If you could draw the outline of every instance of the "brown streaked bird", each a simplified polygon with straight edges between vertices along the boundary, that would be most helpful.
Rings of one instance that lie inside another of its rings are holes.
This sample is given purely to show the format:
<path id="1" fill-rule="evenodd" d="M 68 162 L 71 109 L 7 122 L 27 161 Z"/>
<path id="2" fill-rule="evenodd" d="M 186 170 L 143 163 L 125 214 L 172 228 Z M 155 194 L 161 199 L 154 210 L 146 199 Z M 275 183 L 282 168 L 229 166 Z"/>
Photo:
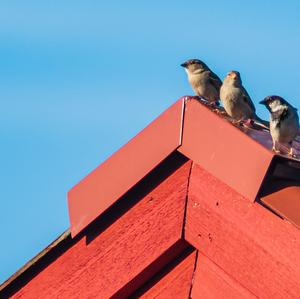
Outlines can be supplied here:
<path id="1" fill-rule="evenodd" d="M 184 67 L 187 73 L 189 82 L 192 88 L 196 95 L 202 98 L 211 104 L 217 105 L 219 99 L 219 95 L 220 89 L 222 82 L 218 76 L 210 70 L 208 66 L 202 61 L 198 59 L 190 59 L 180 65 Z"/>
<path id="2" fill-rule="evenodd" d="M 269 123 L 259 118 L 256 114 L 256 110 L 254 105 L 248 93 L 244 87 L 243 88 L 241 77 L 239 71 L 230 71 L 226 76 L 221 87 L 220 92 L 220 98 L 225 110 L 227 114 L 237 122 L 241 122 L 249 119 L 251 120 L 255 120 L 259 123 L 268 128 Z"/>
<path id="3" fill-rule="evenodd" d="M 289 155 L 294 156 L 294 151 L 292 145 L 293 141 L 299 133 L 299 117 L 296 108 L 289 104 L 286 100 L 279 96 L 273 95 L 265 98 L 259 103 L 264 105 L 269 110 L 270 114 L 270 132 L 272 137 L 273 143 L 273 151 L 279 154 L 280 150 L 277 148 L 278 143 L 286 146 L 290 149 L 289 151 Z"/>

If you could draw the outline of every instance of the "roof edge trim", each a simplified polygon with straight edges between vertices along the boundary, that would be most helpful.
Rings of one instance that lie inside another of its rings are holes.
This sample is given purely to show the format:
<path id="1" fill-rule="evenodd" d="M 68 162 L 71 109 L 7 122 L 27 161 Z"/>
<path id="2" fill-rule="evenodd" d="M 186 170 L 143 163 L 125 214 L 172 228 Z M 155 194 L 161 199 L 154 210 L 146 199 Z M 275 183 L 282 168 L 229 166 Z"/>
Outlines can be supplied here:
<path id="1" fill-rule="evenodd" d="M 138 134 L 116 152 L 76 185 L 68 192 L 68 206 L 71 225 L 71 235 L 74 237 L 115 202 L 168 156 L 180 146 L 182 142 L 183 122 L 185 107 L 185 97 L 182 97 L 172 105 Z"/>

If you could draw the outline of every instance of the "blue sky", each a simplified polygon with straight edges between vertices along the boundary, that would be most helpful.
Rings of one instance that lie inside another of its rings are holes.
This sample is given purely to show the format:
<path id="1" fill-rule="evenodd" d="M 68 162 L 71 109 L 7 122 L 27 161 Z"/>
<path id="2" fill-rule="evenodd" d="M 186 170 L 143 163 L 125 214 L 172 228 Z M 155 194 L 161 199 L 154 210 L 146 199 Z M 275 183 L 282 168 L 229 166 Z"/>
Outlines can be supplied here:
<path id="1" fill-rule="evenodd" d="M 7 278 L 69 227 L 66 196 L 69 189 L 139 131 L 161 112 L 182 95 L 192 94 L 183 69 L 178 65 L 188 58 L 201 58 L 222 78 L 230 69 L 239 70 L 246 88 L 255 103 L 270 94 L 280 94 L 300 109 L 299 70 L 300 64 L 300 1 L 292 1 L 193 1 L 125 1 L 97 1 L 32 1 L 1 1 L 0 8 L 0 168 L 0 196 L 1 200 L 0 219 L 1 236 L 0 259 L 0 282 Z M 257 107 L 259 115 L 266 118 L 268 114 L 264 107 Z"/>

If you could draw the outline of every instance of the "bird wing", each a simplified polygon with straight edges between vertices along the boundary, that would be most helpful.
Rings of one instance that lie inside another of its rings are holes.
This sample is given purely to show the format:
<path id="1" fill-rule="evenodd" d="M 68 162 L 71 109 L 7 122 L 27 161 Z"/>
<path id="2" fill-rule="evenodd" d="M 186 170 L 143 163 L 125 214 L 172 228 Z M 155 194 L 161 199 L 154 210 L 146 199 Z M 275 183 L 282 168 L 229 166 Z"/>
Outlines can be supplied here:
<path id="1" fill-rule="evenodd" d="M 214 73 L 213 72 L 209 70 L 209 80 L 212 85 L 219 91 L 221 87 L 222 83 L 221 79 Z"/>
<path id="2" fill-rule="evenodd" d="M 252 101 L 249 95 L 244 87 L 241 88 L 242 92 L 242 96 L 246 104 L 250 107 L 253 112 L 254 114 L 256 110 L 256 109 L 253 102 Z"/>

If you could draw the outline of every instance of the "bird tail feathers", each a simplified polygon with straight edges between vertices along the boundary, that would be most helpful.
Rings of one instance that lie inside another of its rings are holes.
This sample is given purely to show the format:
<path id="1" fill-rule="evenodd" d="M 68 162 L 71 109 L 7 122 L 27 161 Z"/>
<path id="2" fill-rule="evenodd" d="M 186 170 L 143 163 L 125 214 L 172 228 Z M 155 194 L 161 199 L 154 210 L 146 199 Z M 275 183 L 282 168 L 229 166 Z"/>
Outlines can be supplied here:
<path id="1" fill-rule="evenodd" d="M 270 124 L 269 122 L 262 119 L 256 115 L 255 116 L 254 120 L 256 124 L 260 125 L 266 129 L 268 129 L 269 131 Z"/>

